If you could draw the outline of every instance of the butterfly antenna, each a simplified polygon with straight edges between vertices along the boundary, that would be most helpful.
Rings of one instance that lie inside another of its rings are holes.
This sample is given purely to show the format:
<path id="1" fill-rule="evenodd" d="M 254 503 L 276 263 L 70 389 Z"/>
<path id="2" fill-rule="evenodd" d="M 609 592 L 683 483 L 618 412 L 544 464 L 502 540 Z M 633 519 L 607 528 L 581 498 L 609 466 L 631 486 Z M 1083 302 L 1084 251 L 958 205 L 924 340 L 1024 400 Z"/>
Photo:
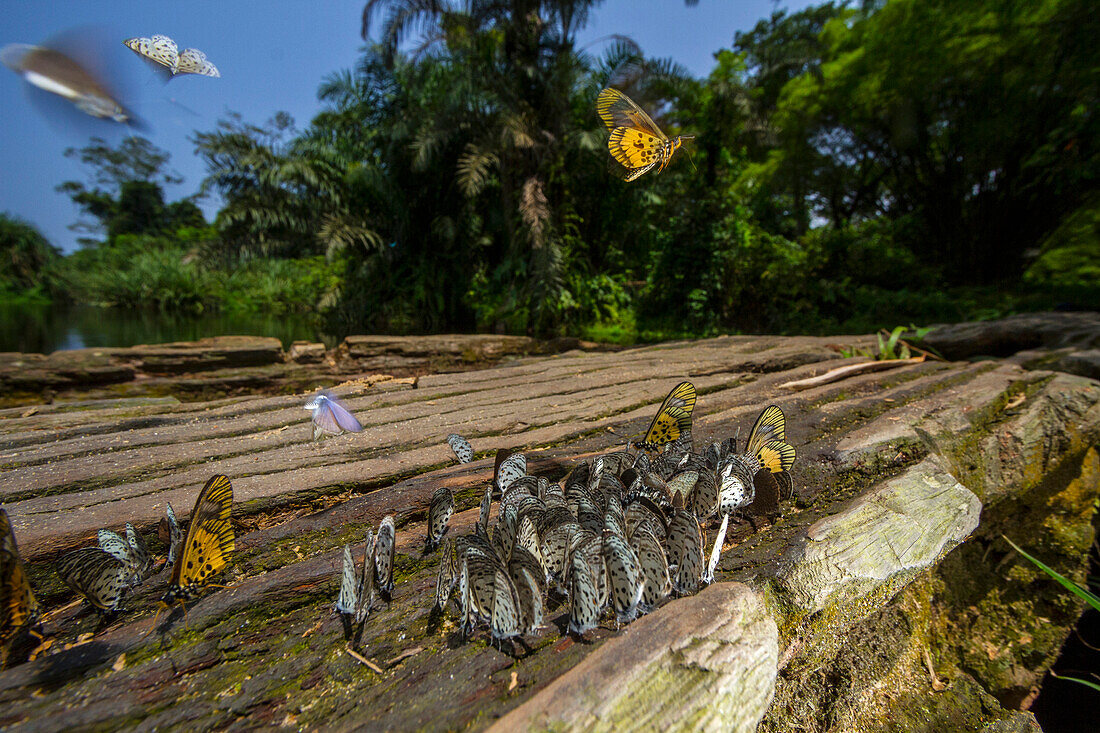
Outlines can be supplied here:
<path id="1" fill-rule="evenodd" d="M 691 155 L 690 150 L 687 150 L 688 156 L 691 163 L 695 172 L 698 172 L 697 168 L 695 165 L 693 160 L 693 156 Z"/>

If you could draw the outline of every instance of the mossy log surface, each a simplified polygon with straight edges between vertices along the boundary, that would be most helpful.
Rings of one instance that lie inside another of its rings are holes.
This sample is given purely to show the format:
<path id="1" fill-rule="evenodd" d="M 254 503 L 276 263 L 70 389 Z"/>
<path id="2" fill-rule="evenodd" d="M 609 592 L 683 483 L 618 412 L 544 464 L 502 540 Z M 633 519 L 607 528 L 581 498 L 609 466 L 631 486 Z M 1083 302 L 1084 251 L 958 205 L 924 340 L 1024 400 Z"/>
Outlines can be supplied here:
<path id="1" fill-rule="evenodd" d="M 347 382 L 334 389 L 364 424 L 364 431 L 313 443 L 304 394 L 181 403 L 171 399 L 93 401 L 0 412 L 0 490 L 54 642 L 36 658 L 0 671 L 0 728 L 22 730 L 157 728 L 431 729 L 543 728 L 799 730 L 1030 730 L 1025 705 L 1079 613 L 1079 605 L 1008 549 L 1003 533 L 1072 577 L 1082 578 L 1100 484 L 1100 383 L 997 361 L 910 364 L 793 393 L 780 385 L 847 364 L 829 344 L 871 343 L 869 338 L 725 337 L 605 353 L 572 352 L 511 360 L 489 369 L 398 380 Z M 764 404 L 778 403 L 788 415 L 788 439 L 798 448 L 794 496 L 775 519 L 734 522 L 714 586 L 619 629 L 608 619 L 582 640 L 563 634 L 568 608 L 552 600 L 547 628 L 502 652 L 479 633 L 463 643 L 451 618 L 431 613 L 439 552 L 423 553 L 426 509 L 433 489 L 448 484 L 458 499 L 451 533 L 469 530 L 497 448 L 523 448 L 532 473 L 558 480 L 578 461 L 620 446 L 645 428 L 670 386 L 689 378 L 700 391 L 693 424 L 697 444 L 745 431 Z M 154 625 L 155 600 L 164 593 L 168 572 L 153 577 L 128 598 L 125 611 L 105 621 L 77 605 L 51 568 L 59 554 L 93 542 L 96 530 L 132 521 L 159 550 L 155 527 L 168 500 L 185 520 L 204 480 L 224 472 L 234 481 L 237 550 L 219 588 Z M 398 521 L 393 599 L 370 615 L 358 650 L 380 673 L 347 654 L 342 624 L 332 612 L 343 543 L 357 543 L 388 513 Z M 479 454 L 471 464 L 456 465 L 444 436 L 464 433 Z"/>

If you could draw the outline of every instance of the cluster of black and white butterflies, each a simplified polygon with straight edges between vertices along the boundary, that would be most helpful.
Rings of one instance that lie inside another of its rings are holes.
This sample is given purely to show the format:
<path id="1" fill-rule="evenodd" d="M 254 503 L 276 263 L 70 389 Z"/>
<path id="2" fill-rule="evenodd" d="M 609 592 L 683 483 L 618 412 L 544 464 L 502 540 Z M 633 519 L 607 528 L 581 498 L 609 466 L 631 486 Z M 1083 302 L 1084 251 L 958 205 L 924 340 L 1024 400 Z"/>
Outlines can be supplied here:
<path id="1" fill-rule="evenodd" d="M 493 478 L 483 493 L 477 525 L 471 533 L 444 541 L 456 501 L 450 489 L 442 486 L 433 493 L 428 513 L 426 551 L 443 545 L 434 601 L 439 612 L 455 607 L 464 635 L 485 624 L 492 639 L 502 641 L 524 636 L 544 626 L 547 609 L 561 600 L 569 604 L 568 632 L 582 635 L 598 625 L 606 612 L 618 623 L 628 623 L 671 597 L 691 594 L 713 581 L 731 517 L 754 518 L 776 514 L 781 498 L 794 492 L 790 472 L 796 452 L 786 439 L 784 412 L 774 404 L 762 410 L 740 451 L 735 437 L 708 444 L 700 454 L 693 451 L 691 418 L 697 396 L 693 385 L 685 381 L 671 390 L 642 439 L 624 450 L 608 453 L 577 465 L 559 484 L 528 473 L 524 454 L 498 451 Z M 348 588 L 367 586 L 366 573 L 357 582 L 350 553 L 346 548 L 339 610 L 349 615 L 355 611 Z M 445 439 L 461 463 L 470 462 L 476 453 L 466 439 L 454 433 Z M 709 556 L 705 556 L 704 526 L 714 527 Z"/>
<path id="2" fill-rule="evenodd" d="M 388 514 L 382 520 L 376 533 L 368 532 L 365 544 L 364 559 L 361 567 L 358 571 L 351 546 L 344 545 L 340 590 L 335 609 L 344 619 L 347 632 L 351 634 L 351 625 L 358 625 L 360 630 L 363 623 L 378 600 L 389 600 L 393 587 L 393 573 L 396 533 L 394 517 Z"/>
<path id="3" fill-rule="evenodd" d="M 194 48 L 186 48 L 180 52 L 175 41 L 166 35 L 154 35 L 150 37 L 138 37 L 127 39 L 122 42 L 138 55 L 152 63 L 167 70 L 171 76 L 190 74 L 219 78 L 220 74 L 217 68 L 209 61 L 204 53 Z"/>
<path id="4" fill-rule="evenodd" d="M 233 498 L 230 480 L 225 475 L 215 475 L 205 485 L 199 495 L 185 536 L 169 503 L 160 527 L 167 549 L 167 559 L 161 564 L 157 563 L 141 534 L 127 522 L 124 536 L 107 529 L 98 531 L 97 544 L 69 552 L 58 560 L 56 569 L 61 579 L 93 608 L 104 614 L 110 614 L 120 609 L 128 592 L 164 567 L 172 568 L 167 590 L 158 605 L 163 609 L 178 601 L 182 604 L 196 596 L 227 564 L 234 547 L 234 536 L 230 518 Z M 6 655 L 10 643 L 20 631 L 33 629 L 40 620 L 39 608 L 27 576 L 7 513 L 0 507 L 0 642 Z"/>

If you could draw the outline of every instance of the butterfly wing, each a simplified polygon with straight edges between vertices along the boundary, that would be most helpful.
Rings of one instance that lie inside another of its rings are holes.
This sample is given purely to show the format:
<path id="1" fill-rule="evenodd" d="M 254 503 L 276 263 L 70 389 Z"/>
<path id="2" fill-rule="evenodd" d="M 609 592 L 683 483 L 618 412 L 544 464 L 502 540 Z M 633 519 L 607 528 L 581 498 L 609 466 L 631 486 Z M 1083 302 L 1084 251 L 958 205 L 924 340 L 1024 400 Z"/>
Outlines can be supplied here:
<path id="1" fill-rule="evenodd" d="M 357 587 L 357 599 L 355 605 L 355 621 L 360 624 L 366 618 L 374 603 L 375 595 L 374 560 L 378 538 L 368 530 L 365 546 L 364 561 L 362 572 Z"/>
<path id="2" fill-rule="evenodd" d="M 612 603 L 619 622 L 628 622 L 637 617 L 644 590 L 644 581 L 639 560 L 634 550 L 623 538 L 611 531 L 604 530 L 602 548 L 606 571 L 609 579 Z"/>
<path id="3" fill-rule="evenodd" d="M 433 493 L 428 514 L 428 546 L 431 550 L 438 546 L 447 529 L 447 525 L 454 511 L 454 495 L 449 487 L 440 487 Z"/>
<path id="4" fill-rule="evenodd" d="M 127 543 L 130 549 L 131 567 L 133 574 L 132 582 L 139 583 L 149 575 L 152 563 L 152 558 L 142 535 L 138 533 L 131 523 L 126 523 L 126 530 Z"/>
<path id="5" fill-rule="evenodd" d="M 187 48 L 180 52 L 178 58 L 178 66 L 175 73 L 180 74 L 190 74 L 203 75 L 214 78 L 220 78 L 220 74 L 217 68 L 209 61 L 203 52 L 193 48 Z"/>
<path id="6" fill-rule="evenodd" d="M 568 582 L 570 609 L 568 632 L 580 635 L 597 626 L 601 608 L 598 592 L 589 565 L 583 553 L 573 553 L 568 573 Z"/>
<path id="7" fill-rule="evenodd" d="M 393 587 L 392 573 L 393 569 L 395 546 L 395 527 L 393 515 L 387 515 L 381 522 L 376 538 L 374 551 L 375 583 L 378 590 L 387 595 L 392 591 Z"/>
<path id="8" fill-rule="evenodd" d="M 628 97 L 617 89 L 607 88 L 601 91 L 597 99 L 597 112 L 604 124 L 611 130 L 622 127 L 639 129 L 660 140 L 664 140 L 668 137 L 663 133 L 649 115 Z"/>
<path id="9" fill-rule="evenodd" d="M 502 493 L 510 486 L 512 482 L 521 477 L 526 475 L 527 469 L 527 463 L 525 455 L 521 453 L 512 453 L 499 464 L 495 475 L 496 489 Z"/>
<path id="10" fill-rule="evenodd" d="M 169 544 L 167 564 L 174 566 L 174 562 L 180 551 L 183 540 L 182 532 L 170 503 L 166 503 L 166 514 L 169 527 L 168 540 Z"/>
<path id="11" fill-rule="evenodd" d="M 335 608 L 338 613 L 349 615 L 355 612 L 358 597 L 355 565 L 349 545 L 345 544 L 344 549 L 340 589 Z"/>
<path id="12" fill-rule="evenodd" d="M 130 570 L 127 563 L 96 546 L 82 548 L 66 554 L 58 561 L 57 572 L 64 582 L 71 588 L 86 598 L 89 603 L 104 611 L 118 610 L 125 592 L 129 586 Z"/>
<path id="13" fill-rule="evenodd" d="M 102 529 L 97 532 L 97 537 L 99 548 L 123 562 L 127 563 L 131 563 L 131 551 L 129 542 L 117 533 L 106 529 Z"/>
<path id="14" fill-rule="evenodd" d="M 181 551 L 173 568 L 169 589 L 169 596 L 189 597 L 194 590 L 206 585 L 212 576 L 224 569 L 235 546 L 233 529 L 230 520 L 233 499 L 231 483 L 225 475 L 218 474 L 212 477 L 206 484 L 198 497 Z"/>
<path id="15" fill-rule="evenodd" d="M 777 405 L 769 405 L 759 415 L 750 432 L 745 452 L 756 453 L 766 443 L 773 440 L 785 441 L 785 415 Z"/>
<path id="16" fill-rule="evenodd" d="M 631 537 L 630 542 L 638 558 L 644 583 L 641 604 L 643 609 L 649 610 L 655 607 L 671 590 L 668 559 L 659 539 L 645 526 L 638 528 Z"/>
<path id="17" fill-rule="evenodd" d="M 33 623 L 38 614 L 38 605 L 31 588 L 15 539 L 7 513 L 0 507 L 0 639 L 5 639 L 16 629 Z"/>
<path id="18" fill-rule="evenodd" d="M 515 637 L 520 634 L 520 621 L 521 609 L 517 590 L 508 573 L 503 568 L 498 568 L 494 575 L 492 612 L 490 618 L 490 631 L 493 638 L 504 639 Z"/>
<path id="19" fill-rule="evenodd" d="M 361 432 L 362 426 L 354 416 L 339 400 L 332 396 L 329 396 L 328 405 L 336 422 L 342 430 L 349 432 Z"/>
<path id="20" fill-rule="evenodd" d="M 681 509 L 676 512 L 670 524 L 668 540 L 669 550 L 669 563 L 677 566 L 672 581 L 674 589 L 681 594 L 690 594 L 697 590 L 702 577 L 703 568 L 702 547 L 702 539 L 698 523 L 691 513 Z"/>
<path id="21" fill-rule="evenodd" d="M 470 444 L 463 436 L 456 434 L 451 434 L 447 436 L 446 440 L 458 459 L 460 463 L 468 463 L 474 458 L 474 452 Z"/>
<path id="22" fill-rule="evenodd" d="M 627 181 L 632 181 L 662 162 L 663 140 L 641 129 L 622 127 L 618 127 L 611 131 L 608 141 L 608 148 L 613 158 L 622 168 L 620 175 Z"/>
<path id="23" fill-rule="evenodd" d="M 678 440 L 691 432 L 691 417 L 696 401 L 696 391 L 692 383 L 686 381 L 679 384 L 668 394 L 654 418 L 643 440 L 644 447 L 653 448 Z"/>
<path id="24" fill-rule="evenodd" d="M 178 47 L 172 39 L 163 35 L 155 35 L 151 38 L 141 37 L 124 40 L 124 45 L 143 57 L 168 68 L 174 73 L 178 67 L 179 59 Z"/>
<path id="25" fill-rule="evenodd" d="M 719 562 L 728 528 L 729 514 L 725 514 L 714 542 L 709 558 L 706 570 L 703 576 L 703 582 L 709 584 L 713 582 L 714 573 Z"/>

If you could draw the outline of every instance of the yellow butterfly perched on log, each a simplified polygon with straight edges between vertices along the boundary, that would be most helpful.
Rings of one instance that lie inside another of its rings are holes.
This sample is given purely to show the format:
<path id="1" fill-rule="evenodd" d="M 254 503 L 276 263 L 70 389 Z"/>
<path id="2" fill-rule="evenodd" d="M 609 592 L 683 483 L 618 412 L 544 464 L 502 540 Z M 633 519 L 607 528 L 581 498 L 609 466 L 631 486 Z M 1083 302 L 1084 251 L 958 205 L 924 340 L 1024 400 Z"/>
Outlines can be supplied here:
<path id="1" fill-rule="evenodd" d="M 233 498 L 232 487 L 228 478 L 220 474 L 212 477 L 206 484 L 198 497 L 182 547 L 175 560 L 168 590 L 161 601 L 165 608 L 178 599 L 181 603 L 194 597 L 201 589 L 209 584 L 212 576 L 224 569 L 234 548 L 234 534 L 230 520 Z"/>
<path id="2" fill-rule="evenodd" d="M 674 442 L 691 435 L 691 418 L 696 399 L 696 390 L 692 383 L 685 381 L 675 386 L 664 400 L 639 446 L 649 450 L 655 450 L 665 444 Z"/>
<path id="3" fill-rule="evenodd" d="M 613 88 L 606 88 L 600 92 L 597 101 L 597 112 L 610 131 L 608 147 L 613 159 L 626 169 L 624 179 L 631 182 L 656 166 L 658 174 L 667 166 L 673 154 L 685 141 L 693 140 L 695 136 L 677 136 L 671 139 L 662 132 L 649 115 L 623 93 Z"/>

